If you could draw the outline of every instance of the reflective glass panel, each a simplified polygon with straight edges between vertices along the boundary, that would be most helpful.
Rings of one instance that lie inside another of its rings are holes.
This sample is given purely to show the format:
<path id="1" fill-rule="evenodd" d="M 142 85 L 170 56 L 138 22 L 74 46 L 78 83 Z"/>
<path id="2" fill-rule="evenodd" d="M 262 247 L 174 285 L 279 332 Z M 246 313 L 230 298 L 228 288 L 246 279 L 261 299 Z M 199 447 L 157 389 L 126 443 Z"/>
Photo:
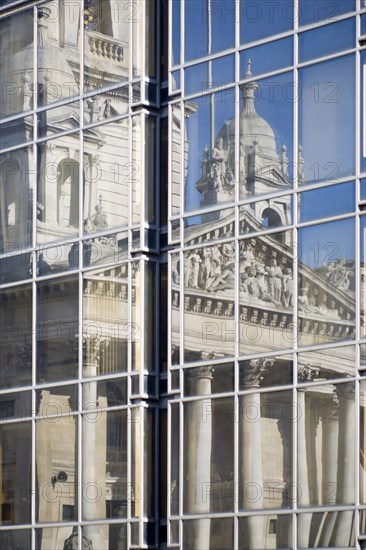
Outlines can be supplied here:
<path id="1" fill-rule="evenodd" d="M 38 283 L 37 290 L 37 381 L 41 383 L 54 382 L 73 378 L 77 375 L 78 355 L 78 278 L 64 278 Z"/>
<path id="2" fill-rule="evenodd" d="M 355 411 L 354 392 L 354 383 L 335 385 L 309 386 L 305 389 L 299 389 L 297 395 L 297 413 L 298 453 L 297 457 L 298 481 L 297 499 L 299 507 L 318 506 L 329 506 L 337 504 L 353 504 L 355 497 L 355 474 L 354 415 Z M 304 520 L 299 526 L 306 541 L 310 535 L 310 525 Z M 308 368 L 303 374 L 309 381 L 317 374 L 314 370 L 310 375 Z M 347 521 L 343 526 L 343 530 L 347 529 Z M 313 547 L 302 543 L 301 547 Z M 335 531 L 341 526 L 338 524 Z M 348 529 L 352 526 L 351 520 Z"/>
<path id="3" fill-rule="evenodd" d="M 20 418 L 22 420 L 28 417 L 32 416 L 32 397 L 30 391 L 15 392 L 4 394 L 0 394 L 0 421 L 4 420 Z"/>
<path id="4" fill-rule="evenodd" d="M 75 102 L 73 103 L 69 103 L 60 107 L 39 112 L 37 116 L 38 130 L 38 138 L 47 137 L 51 137 L 61 132 L 78 128 L 80 124 L 80 102 Z"/>
<path id="5" fill-rule="evenodd" d="M 185 227 L 185 244 L 189 245 L 210 243 L 212 241 L 217 241 L 233 237 L 235 232 L 235 218 L 233 209 L 227 209 L 225 210 L 221 210 L 220 213 L 213 213 L 203 214 L 199 216 L 195 216 L 189 217 L 184 219 Z"/>
<path id="6" fill-rule="evenodd" d="M 0 261 L 0 283 L 2 284 L 14 282 L 29 279 L 32 275 L 32 269 L 31 254 L 26 254 L 25 253 L 15 256 L 3 257 Z"/>
<path id="7" fill-rule="evenodd" d="M 62 550 L 66 542 L 77 541 L 77 527 L 67 526 L 57 526 L 59 527 L 50 528 L 36 529 L 35 534 L 37 547 L 41 549 L 56 550 Z M 63 515 L 66 522 L 69 518 L 72 508 L 72 505 L 63 505 Z"/>
<path id="8" fill-rule="evenodd" d="M 344 21 L 302 33 L 299 36 L 299 61 L 304 62 L 316 58 L 321 57 L 344 50 L 355 48 L 355 19 L 349 19 Z"/>
<path id="9" fill-rule="evenodd" d="M 240 355 L 255 353 L 290 347 L 293 341 L 293 269 L 292 262 L 293 256 L 291 231 L 287 231 L 240 241 L 240 262 L 239 266 L 240 286 Z"/>
<path id="10" fill-rule="evenodd" d="M 207 0 L 190 0 L 184 3 L 185 9 L 185 60 L 187 61 L 208 55 L 208 39 L 210 14 L 208 9 Z M 177 59 L 175 62 L 179 62 Z"/>
<path id="11" fill-rule="evenodd" d="M 18 423 L 0 426 L 0 444 L 2 453 L 0 479 L 2 496 L 1 515 L 1 521 L 2 525 L 6 525 L 28 523 L 31 521 L 31 458 L 31 423 L 29 422 Z M 15 540 L 9 536 L 10 541 Z"/>
<path id="12" fill-rule="evenodd" d="M 354 523 L 354 511 L 341 511 L 306 514 L 299 514 L 297 518 L 298 532 L 298 544 L 297 548 L 302 549 L 314 548 L 314 544 L 321 544 L 321 548 L 355 548 L 353 521 Z"/>
<path id="13" fill-rule="evenodd" d="M 302 228 L 299 231 L 299 286 L 298 301 L 299 323 L 299 341 L 301 345 L 348 339 L 354 337 L 355 301 L 355 276 L 354 221 L 350 219 Z"/>
<path id="14" fill-rule="evenodd" d="M 229 364 L 218 365 L 216 363 L 212 369 L 211 394 L 231 392 L 234 390 L 234 376 L 233 365 Z M 195 396 L 200 389 L 196 382 L 200 374 L 202 367 L 198 367 L 196 368 L 184 369 L 184 377 L 185 391 L 184 389 L 185 396 Z"/>
<path id="15" fill-rule="evenodd" d="M 207 396 L 204 400 L 185 402 L 184 427 L 184 470 L 187 474 L 184 483 L 184 513 L 203 513 L 232 511 L 234 500 L 234 480 L 233 476 L 234 462 L 233 453 L 227 451 L 234 449 L 234 422 L 235 418 L 233 398 L 210 399 L 212 372 L 211 367 L 202 367 L 201 371 L 197 372 L 195 392 Z M 198 462 L 202 467 L 197 468 Z"/>
<path id="16" fill-rule="evenodd" d="M 293 78 L 291 73 L 288 73 L 256 82 L 250 82 L 242 86 L 242 104 L 239 122 L 240 135 L 239 164 L 240 194 L 241 198 L 278 191 L 284 191 L 292 185 L 291 181 L 293 176 L 293 158 L 292 131 L 294 92 Z M 255 65 L 256 61 L 254 57 L 248 64 L 245 75 L 248 79 L 252 76 L 251 67 Z M 232 134 L 234 130 L 232 118 Z"/>
<path id="17" fill-rule="evenodd" d="M 129 192 L 134 172 L 129 153 L 129 124 L 127 119 L 117 122 L 104 125 L 89 131 L 84 131 L 84 200 L 83 223 L 84 231 L 91 232 L 96 232 L 127 224 L 129 219 Z"/>
<path id="18" fill-rule="evenodd" d="M 60 6 L 54 2 L 49 2 L 39 7 L 37 11 L 38 16 L 37 25 L 38 46 L 37 53 L 37 79 L 38 105 L 44 105 L 75 96 L 79 93 L 79 82 L 77 76 L 80 72 L 80 54 L 79 50 L 80 30 L 80 14 L 81 6 L 76 6 L 71 0 L 67 0 Z"/>
<path id="19" fill-rule="evenodd" d="M 180 46 L 181 18 L 181 4 L 180 0 L 172 0 L 171 4 L 172 24 L 172 50 L 171 54 L 172 58 L 172 66 L 180 64 L 181 51 Z"/>
<path id="20" fill-rule="evenodd" d="M 8 548 L 6 547 L 13 548 L 25 549 L 31 547 L 31 531 L 26 529 L 19 529 L 15 530 L 6 530 L 0 531 L 0 544 L 1 548 Z"/>
<path id="21" fill-rule="evenodd" d="M 100 270 L 87 273 L 84 279 L 83 302 L 83 328 L 84 364 L 83 375 L 87 377 L 127 370 L 127 352 L 128 342 L 131 335 L 131 326 L 129 322 L 128 307 L 128 275 L 127 264 L 105 270 Z"/>
<path id="22" fill-rule="evenodd" d="M 212 72 L 212 82 L 211 84 L 213 89 L 221 87 L 234 81 L 235 79 L 235 55 L 229 55 L 212 60 L 211 64 Z"/>
<path id="23" fill-rule="evenodd" d="M 321 349 L 317 351 L 298 354 L 298 382 L 301 383 L 312 381 L 330 380 L 333 379 L 354 376 L 356 375 L 355 366 L 355 349 L 352 345 L 345 347 L 340 347 L 325 349 Z"/>
<path id="24" fill-rule="evenodd" d="M 239 518 L 239 550 L 261 550 L 264 548 L 272 548 L 289 550 L 293 548 L 292 543 L 292 517 L 288 515 L 272 514 L 270 515 L 245 517 Z"/>
<path id="25" fill-rule="evenodd" d="M 78 409 L 78 388 L 74 385 L 64 385 L 40 390 L 36 390 L 36 415 L 47 421 L 50 423 L 57 423 L 60 416 L 65 415 L 70 415 Z M 74 419 L 70 419 L 71 424 Z"/>
<path id="26" fill-rule="evenodd" d="M 94 0 L 85 0 L 84 5 L 84 48 L 85 52 L 84 67 L 85 75 L 84 79 L 87 90 L 129 79 L 133 75 L 141 75 L 141 52 L 142 44 L 141 37 L 142 25 L 144 17 L 144 5 L 139 3 L 132 3 L 126 0 L 118 0 L 105 6 Z M 133 70 L 130 66 L 130 53 L 133 49 Z"/>
<path id="27" fill-rule="evenodd" d="M 171 132 L 172 132 L 170 144 L 170 148 L 171 194 L 170 200 L 171 202 L 171 215 L 180 214 L 181 187 L 182 159 L 182 153 L 181 149 L 184 138 L 183 129 L 181 124 L 182 112 L 180 104 L 174 104 L 171 109 L 170 114 Z"/>
<path id="28" fill-rule="evenodd" d="M 206 91 L 210 89 L 210 83 L 208 79 L 208 64 L 207 62 L 188 67 L 185 71 L 185 94 L 188 95 L 196 93 L 200 93 Z"/>
<path id="29" fill-rule="evenodd" d="M 210 548 L 210 550 L 221 550 L 224 548 L 233 548 L 234 540 L 233 525 L 233 521 L 231 518 L 204 519 L 188 520 L 183 522 L 183 542 L 184 548 L 193 548 L 199 544 L 205 544 L 204 548 Z"/>
<path id="30" fill-rule="evenodd" d="M 180 254 L 172 254 L 171 257 L 171 322 L 170 320 L 171 328 L 171 347 L 170 351 L 171 357 L 171 361 L 173 365 L 179 364 L 180 360 L 180 334 L 181 330 L 180 313 L 180 275 L 181 271 L 180 262 Z"/>
<path id="31" fill-rule="evenodd" d="M 355 93 L 355 68 L 353 55 L 313 65 L 299 70 L 299 145 L 298 174 L 300 183 L 307 183 L 327 181 L 337 181 L 339 178 L 355 174 L 355 102 L 351 100 Z"/>
<path id="32" fill-rule="evenodd" d="M 216 204 L 232 202 L 234 198 L 235 186 L 235 129 L 234 118 L 235 106 L 234 89 L 220 91 L 210 96 L 199 97 L 185 104 L 185 112 L 187 119 L 187 134 L 188 142 L 185 148 L 188 161 L 188 169 L 186 173 L 185 206 L 187 211 Z"/>
<path id="33" fill-rule="evenodd" d="M 355 185 L 353 181 L 348 183 L 331 186 L 301 193 L 299 197 L 300 209 L 300 221 L 304 222 L 353 212 L 355 208 Z"/>
<path id="34" fill-rule="evenodd" d="M 1 27 L 2 27 L 1 36 L 3 47 L 2 61 L 0 70 L 2 85 L 2 90 L 0 108 L 0 117 L 3 118 L 18 113 L 29 110 L 33 108 L 33 96 L 34 92 L 33 73 L 33 45 L 34 41 L 33 32 L 33 10 L 26 10 L 21 13 L 2 20 Z"/>
<path id="35" fill-rule="evenodd" d="M 268 393 L 260 393 L 255 390 L 258 385 L 258 377 L 261 371 L 260 367 L 248 372 L 248 382 L 252 391 L 240 397 L 239 406 L 239 510 L 251 510 L 265 508 L 287 508 L 291 506 L 293 501 L 292 464 L 292 433 L 294 410 L 292 404 L 292 391 L 287 391 Z M 261 535 L 260 528 L 258 524 L 256 534 Z"/>
<path id="36" fill-rule="evenodd" d="M 251 0 L 240 0 L 240 39 L 241 43 L 246 43 L 254 41 L 292 29 L 294 21 L 293 3 L 283 0 L 274 1 L 258 0 L 254 2 Z"/>
<path id="37" fill-rule="evenodd" d="M 240 79 L 245 78 L 245 74 L 249 60 L 253 60 L 254 62 L 252 66 L 252 75 L 255 76 L 291 66 L 293 63 L 293 39 L 291 37 L 272 42 L 268 44 L 247 49 L 241 52 L 240 57 Z"/>
<path id="38" fill-rule="evenodd" d="M 40 244 L 75 237 L 79 234 L 79 197 L 80 175 L 80 149 L 79 132 L 41 144 L 38 149 L 38 184 L 37 207 L 37 237 Z"/>
<path id="39" fill-rule="evenodd" d="M 180 432 L 179 421 L 180 419 L 179 404 L 171 404 L 170 427 L 171 440 L 170 449 L 171 458 L 170 475 L 170 515 L 179 515 L 179 506 L 180 484 L 179 476 L 180 460 L 180 438 L 179 436 Z"/>
<path id="40" fill-rule="evenodd" d="M 32 290 L 30 285 L 28 285 L 1 291 L 0 296 L 0 316 L 1 340 L 0 353 L 1 361 L 0 382 L 2 387 L 8 387 L 25 386 L 31 383 L 32 361 Z"/>
<path id="41" fill-rule="evenodd" d="M 0 251 L 9 251 L 23 250 L 31 245 L 32 239 L 32 214 L 34 182 L 35 171 L 34 166 L 33 148 L 31 146 L 25 149 L 20 149 L 7 154 L 0 155 Z"/>
<path id="42" fill-rule="evenodd" d="M 264 201 L 259 201 L 243 205 L 239 210 L 240 228 L 240 234 L 248 234 L 267 229 L 274 229 L 274 228 L 292 224 L 293 216 L 292 207 L 292 197 L 287 195 Z"/>
<path id="43" fill-rule="evenodd" d="M 256 385 L 262 387 L 291 384 L 293 380 L 293 360 L 291 355 L 281 355 L 281 356 L 261 358 L 262 359 L 253 359 L 239 362 L 239 390 L 245 390 L 250 389 L 253 384 L 252 377 L 256 377 Z"/>
<path id="44" fill-rule="evenodd" d="M 106 413 L 98 411 L 96 407 L 99 400 L 102 407 L 107 398 L 98 392 L 95 381 L 86 385 L 86 390 L 83 396 L 83 404 L 87 398 L 89 409 L 83 416 L 83 487 L 90 487 L 89 496 L 84 491 L 83 508 L 83 516 L 85 520 L 122 517 L 126 517 L 128 493 L 127 474 L 127 410 Z M 101 540 L 93 537 L 93 542 L 97 548 L 104 547 Z M 95 408 L 91 407 L 93 401 Z"/>
<path id="45" fill-rule="evenodd" d="M 185 361 L 205 360 L 233 355 L 235 342 L 234 296 L 235 288 L 235 247 L 233 241 L 223 244 L 192 250 L 184 253 L 184 339 Z"/>
<path id="46" fill-rule="evenodd" d="M 64 520 L 73 521 L 77 520 L 77 489 L 78 485 L 77 454 L 77 416 L 62 416 L 57 417 L 41 418 L 37 420 L 36 427 L 36 477 L 37 505 L 36 513 L 38 522 L 60 522 Z M 50 393 L 46 390 L 42 394 L 41 405 L 50 398 Z"/>
<path id="47" fill-rule="evenodd" d="M 3 149 L 32 141 L 33 137 L 33 116 L 28 117 L 20 118 L 14 121 L 5 123 L 0 126 L 0 148 Z"/>

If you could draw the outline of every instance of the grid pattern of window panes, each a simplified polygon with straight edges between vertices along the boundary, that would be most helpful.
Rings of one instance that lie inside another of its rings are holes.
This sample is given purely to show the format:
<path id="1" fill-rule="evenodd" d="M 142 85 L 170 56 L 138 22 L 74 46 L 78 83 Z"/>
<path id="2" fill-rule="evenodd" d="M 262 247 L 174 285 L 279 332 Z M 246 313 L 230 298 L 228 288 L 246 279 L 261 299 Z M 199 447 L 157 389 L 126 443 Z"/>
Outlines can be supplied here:
<path id="1" fill-rule="evenodd" d="M 255 550 L 266 548 L 358 548 L 365 536 L 364 385 L 364 238 L 366 223 L 364 213 L 364 68 L 364 3 L 352 1 L 251 2 L 246 0 L 214 2 L 184 0 L 170 3 L 169 144 L 169 284 L 168 523 L 168 548 L 229 548 Z"/>
<path id="2" fill-rule="evenodd" d="M 157 117 L 151 114 L 151 105 L 156 106 L 155 4 L 122 0 L 53 0 L 42 2 L 23 2 L 19 9 L 7 13 L 3 1 L 0 23 L 2 93 L 0 103 L 0 443 L 0 547 L 45 549 L 86 548 L 103 549 L 157 547 L 157 493 L 151 489 L 156 478 L 156 453 L 157 411 L 153 401 L 157 396 L 157 361 L 156 326 L 158 265 L 148 252 L 156 252 L 157 228 L 155 182 Z"/>

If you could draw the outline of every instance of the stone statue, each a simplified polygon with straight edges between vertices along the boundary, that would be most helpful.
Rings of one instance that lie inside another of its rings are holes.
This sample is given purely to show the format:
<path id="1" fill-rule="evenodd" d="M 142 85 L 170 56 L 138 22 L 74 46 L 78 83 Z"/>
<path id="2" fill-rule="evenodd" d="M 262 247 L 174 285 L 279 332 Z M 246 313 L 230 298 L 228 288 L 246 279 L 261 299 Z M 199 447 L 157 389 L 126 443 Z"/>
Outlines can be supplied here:
<path id="1" fill-rule="evenodd" d="M 212 150 L 211 154 L 212 170 L 211 174 L 214 180 L 214 185 L 215 189 L 219 190 L 226 186 L 227 182 L 226 175 L 227 167 L 228 153 L 223 148 L 223 138 L 218 138 L 216 145 Z"/>
<path id="2" fill-rule="evenodd" d="M 66 538 L 64 545 L 63 550 L 78 550 L 78 536 L 77 532 L 73 532 L 67 540 Z M 93 547 L 92 543 L 87 537 L 83 535 L 82 538 L 82 550 L 93 550 Z"/>
<path id="3" fill-rule="evenodd" d="M 270 265 L 266 267 L 266 271 L 268 276 L 268 289 L 270 294 L 273 301 L 276 305 L 281 305 L 282 277 L 282 269 L 277 265 L 277 261 L 275 258 L 271 258 Z"/>

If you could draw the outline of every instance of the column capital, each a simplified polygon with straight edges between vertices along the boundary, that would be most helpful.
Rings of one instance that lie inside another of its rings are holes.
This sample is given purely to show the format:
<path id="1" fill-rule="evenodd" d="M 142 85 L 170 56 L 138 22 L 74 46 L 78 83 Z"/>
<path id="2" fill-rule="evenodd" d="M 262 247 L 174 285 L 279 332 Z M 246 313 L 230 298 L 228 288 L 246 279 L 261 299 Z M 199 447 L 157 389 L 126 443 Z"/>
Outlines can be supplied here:
<path id="1" fill-rule="evenodd" d="M 241 381 L 243 385 L 252 387 L 259 386 L 264 377 L 264 375 L 273 365 L 276 359 L 261 358 L 263 359 L 253 359 L 248 362 L 250 363 L 246 365 L 243 372 L 241 372 Z"/>
<path id="2" fill-rule="evenodd" d="M 103 349 L 107 348 L 110 342 L 110 338 L 97 335 L 89 335 L 87 334 L 82 336 L 83 350 L 83 356 L 85 364 L 94 364 L 99 365 L 100 359 L 100 355 Z"/>
<path id="3" fill-rule="evenodd" d="M 313 367 L 308 363 L 299 363 L 298 366 L 298 382 L 311 382 L 318 376 L 319 372 L 319 368 Z"/>

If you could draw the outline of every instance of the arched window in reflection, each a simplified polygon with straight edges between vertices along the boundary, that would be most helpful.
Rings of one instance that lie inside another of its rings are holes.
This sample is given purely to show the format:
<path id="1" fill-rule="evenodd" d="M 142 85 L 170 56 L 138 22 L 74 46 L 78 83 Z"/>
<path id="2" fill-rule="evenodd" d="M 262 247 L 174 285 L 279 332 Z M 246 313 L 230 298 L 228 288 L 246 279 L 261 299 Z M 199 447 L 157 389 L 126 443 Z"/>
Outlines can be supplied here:
<path id="1" fill-rule="evenodd" d="M 78 227 L 79 221 L 79 163 L 71 159 L 64 159 L 58 164 L 57 179 L 57 204 L 58 208 L 57 213 L 57 218 L 59 226 L 67 226 Z"/>
<path id="2" fill-rule="evenodd" d="M 276 227 L 280 227 L 283 225 L 281 219 L 281 218 L 278 212 L 271 208 L 267 208 L 263 211 L 262 216 L 263 220 L 262 222 L 263 226 L 269 229 L 272 228 Z"/>

